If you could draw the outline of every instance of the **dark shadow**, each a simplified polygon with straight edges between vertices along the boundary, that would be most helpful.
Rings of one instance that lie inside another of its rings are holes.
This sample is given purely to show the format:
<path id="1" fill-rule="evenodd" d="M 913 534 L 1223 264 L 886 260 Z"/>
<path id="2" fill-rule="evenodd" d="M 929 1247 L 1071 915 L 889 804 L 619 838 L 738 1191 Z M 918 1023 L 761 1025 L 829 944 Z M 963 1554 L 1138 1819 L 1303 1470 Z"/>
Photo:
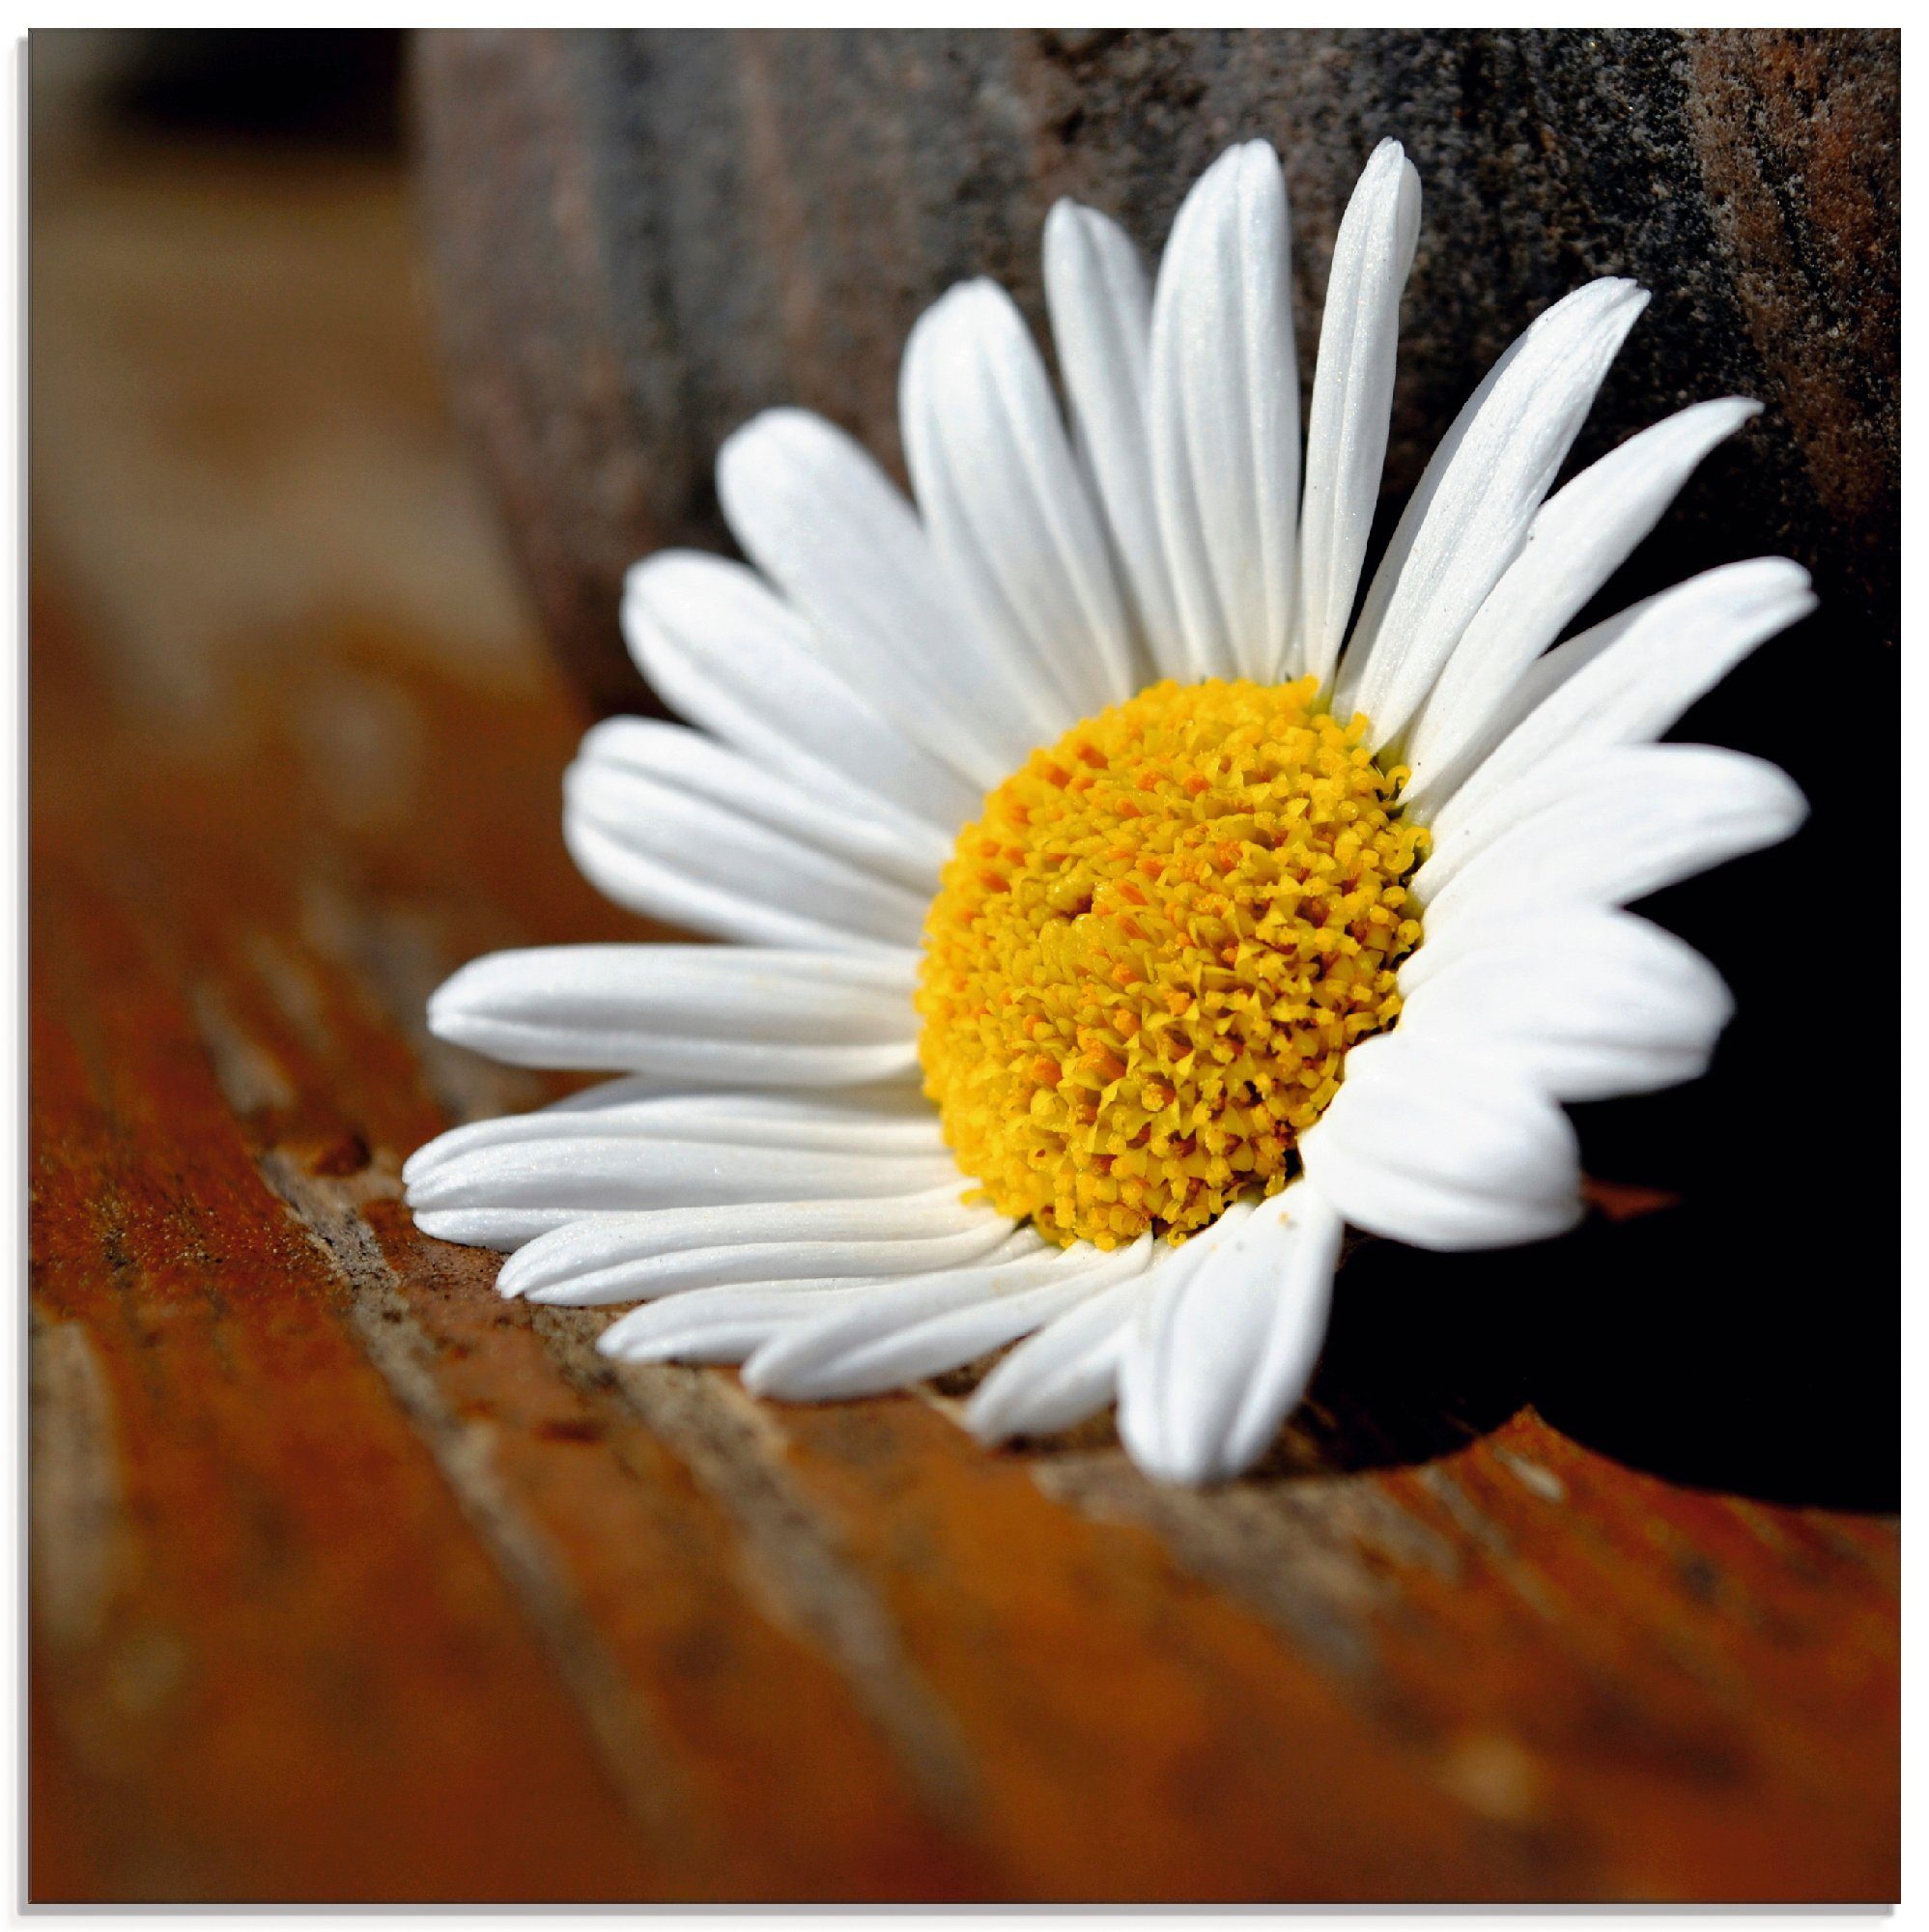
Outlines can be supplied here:
<path id="1" fill-rule="evenodd" d="M 1568 1238 L 1533 1247 L 1461 1257 L 1422 1255 L 1384 1242 L 1364 1243 L 1341 1271 L 1329 1341 L 1307 1406 L 1264 1474 L 1352 1470 L 1418 1463 L 1453 1451 L 1531 1403 L 1552 1427 L 1603 1455 L 1670 1481 L 1792 1504 L 1890 1512 L 1899 1501 L 1898 1340 L 1892 1251 L 1872 1240 L 1859 1256 L 1840 1212 L 1828 1216 L 1831 1252 L 1824 1253 L 1815 1218 L 1776 1212 L 1777 1188 L 1765 1184 L 1748 1202 L 1729 1194 L 1616 1222 L 1597 1214 Z"/>
<path id="2" fill-rule="evenodd" d="M 1520 1279 L 1524 1251 L 1468 1256 L 1422 1256 L 1394 1244 L 1367 1238 L 1347 1256 L 1335 1285 L 1333 1313 L 1316 1378 L 1282 1448 L 1281 1470 L 1347 1472 L 1419 1463 L 1449 1453 L 1504 1423 L 1528 1398 L 1514 1351 L 1495 1346 L 1501 1326 L 1492 1311 L 1528 1298 L 1533 1276 Z"/>
<path id="3" fill-rule="evenodd" d="M 121 33 L 106 105 L 135 128 L 171 137 L 251 141 L 282 148 L 315 146 L 388 156 L 402 151 L 401 93 L 404 35 L 396 30 L 251 28 L 131 30 Z"/>
<path id="4" fill-rule="evenodd" d="M 1579 1285 L 1587 1302 L 1563 1316 L 1534 1375 L 1531 1397 L 1549 1423 L 1602 1452 L 1672 1480 L 1785 1502 L 1874 1511 L 1898 1508 L 1900 1468 L 1899 1342 L 1893 1246 L 1856 1232 L 1844 1201 L 1834 1201 L 1826 1241 L 1811 1222 L 1782 1215 L 1778 1198 L 1804 1190 L 1812 1176 L 1765 1181 L 1749 1197 L 1716 1197 L 1600 1232 L 1597 1265 Z"/>
<path id="5" fill-rule="evenodd" d="M 1833 999 L 1828 974 L 1841 883 L 1863 875 L 1841 855 L 1863 852 L 1879 874 L 1889 784 L 1844 785 L 1809 706 L 1787 702 L 1828 629 L 1813 617 L 1753 657 L 1684 719 L 1677 739 L 1744 747 L 1779 763 L 1804 787 L 1813 815 L 1793 840 L 1688 880 L 1634 908 L 1704 952 L 1727 979 L 1738 1004 L 1707 1077 L 1671 1092 L 1573 1109 L 1586 1170 L 1677 1198 L 1684 1205 L 1614 1223 L 1599 1215 L 1564 1240 L 1513 1251 L 1444 1258 L 1369 1242 L 1347 1261 L 1338 1281 L 1332 1337 L 1313 1390 L 1319 1454 L 1329 1467 L 1360 1467 L 1438 1454 L 1531 1402 L 1551 1425 L 1600 1452 L 1670 1480 L 1791 1503 L 1892 1511 L 1900 1498 L 1899 1251 L 1887 1195 L 1899 1115 L 1894 1061 L 1869 1046 L 1889 1000 L 1875 963 Z M 1883 660 L 1869 686 L 1871 716 L 1892 705 L 1892 663 Z M 1664 558 L 1661 578 L 1706 564 Z"/>

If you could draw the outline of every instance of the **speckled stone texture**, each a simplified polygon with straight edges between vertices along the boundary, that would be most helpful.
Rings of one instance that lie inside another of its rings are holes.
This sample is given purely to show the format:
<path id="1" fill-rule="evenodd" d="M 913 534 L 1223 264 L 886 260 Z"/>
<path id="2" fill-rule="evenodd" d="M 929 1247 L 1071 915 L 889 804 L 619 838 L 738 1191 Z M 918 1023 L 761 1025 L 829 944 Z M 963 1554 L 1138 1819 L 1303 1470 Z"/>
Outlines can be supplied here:
<path id="1" fill-rule="evenodd" d="M 1826 599 L 1831 660 L 1886 677 L 1897 586 L 1899 39 L 1889 32 L 1275 33 L 453 34 L 425 37 L 415 66 L 425 200 L 460 410 L 499 488 L 552 637 L 597 708 L 636 707 L 614 623 L 620 575 L 634 557 L 665 542 L 727 547 L 710 479 L 719 440 L 758 408 L 790 400 L 826 412 L 896 466 L 894 389 L 902 337 L 918 312 L 955 279 L 985 272 L 1007 284 L 1039 324 L 1038 230 L 1053 199 L 1072 193 L 1119 216 L 1152 259 L 1185 187 L 1229 141 L 1262 133 L 1285 156 L 1293 209 L 1302 368 L 1308 380 L 1335 227 L 1361 161 L 1383 134 L 1403 139 L 1424 183 L 1424 227 L 1405 305 L 1388 482 L 1389 509 L 1411 488 L 1434 440 L 1489 362 L 1536 312 L 1590 275 L 1629 273 L 1656 292 L 1577 450 L 1576 465 L 1682 403 L 1729 391 L 1761 397 L 1767 415 L 1706 469 L 1658 542 L 1608 595 L 1620 602 L 1685 568 L 1779 547 L 1810 567 Z"/>

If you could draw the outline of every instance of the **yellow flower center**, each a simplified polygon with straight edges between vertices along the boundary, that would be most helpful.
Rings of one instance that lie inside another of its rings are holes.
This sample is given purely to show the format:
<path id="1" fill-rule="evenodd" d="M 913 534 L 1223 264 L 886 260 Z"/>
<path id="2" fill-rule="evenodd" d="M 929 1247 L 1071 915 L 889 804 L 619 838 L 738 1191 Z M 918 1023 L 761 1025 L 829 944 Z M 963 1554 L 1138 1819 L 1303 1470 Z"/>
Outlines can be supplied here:
<path id="1" fill-rule="evenodd" d="M 1344 724 L 1314 705 L 1316 680 L 1284 686 L 1215 680 L 1184 687 L 1167 681 L 1080 724 L 990 793 L 980 819 L 963 830 L 929 912 L 918 996 L 925 1085 L 959 1164 L 999 1208 L 1062 1243 L 1084 1237 L 1109 1248 L 1150 1230 L 1177 1239 L 1209 1223 L 1236 1197 L 1276 1192 L 1292 1173 L 1295 1142 L 1334 1096 L 1347 1049 L 1397 1016 L 1396 965 L 1421 937 L 1404 886 L 1429 838 L 1392 804 L 1405 771 L 1380 769 L 1364 744 L 1365 718 Z"/>

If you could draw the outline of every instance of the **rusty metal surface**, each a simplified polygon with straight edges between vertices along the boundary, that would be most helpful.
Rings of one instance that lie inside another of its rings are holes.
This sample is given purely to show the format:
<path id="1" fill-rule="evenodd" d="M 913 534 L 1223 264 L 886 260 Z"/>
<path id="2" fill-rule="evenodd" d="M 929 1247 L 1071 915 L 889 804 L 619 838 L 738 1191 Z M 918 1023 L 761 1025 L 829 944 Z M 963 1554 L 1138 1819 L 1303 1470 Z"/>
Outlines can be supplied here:
<path id="1" fill-rule="evenodd" d="M 35 291 L 64 327 L 35 374 L 42 451 L 33 656 L 32 1895 L 37 1899 L 1887 1899 L 1897 1889 L 1897 1527 L 1838 1482 L 1812 1409 L 1775 1419 L 1806 1450 L 1799 1468 L 1697 1463 L 1669 1431 L 1671 1332 L 1608 1333 L 1682 1232 L 1652 1196 L 1621 1189 L 1574 1241 L 1417 1275 L 1383 1248 L 1354 1258 L 1315 1395 L 1256 1478 L 1205 1497 L 1159 1492 L 1135 1475 L 1105 1429 L 990 1456 L 950 1424 L 960 1380 L 850 1406 L 764 1407 L 723 1370 L 611 1369 L 590 1348 L 602 1316 L 499 1302 L 493 1257 L 424 1240 L 399 1205 L 399 1160 L 447 1121 L 528 1104 L 552 1089 L 429 1041 L 421 1003 L 441 974 L 492 946 L 635 935 L 571 872 L 557 834 L 556 781 L 581 724 L 458 499 L 406 304 L 407 258 L 395 184 L 375 178 L 175 176 L 147 163 L 87 185 L 43 229 Z M 1587 1409 L 1578 1366 L 1606 1352 L 1616 1377 L 1609 1417 Z M 1714 1378 L 1685 1399 L 1701 1415 L 1725 1398 Z"/>

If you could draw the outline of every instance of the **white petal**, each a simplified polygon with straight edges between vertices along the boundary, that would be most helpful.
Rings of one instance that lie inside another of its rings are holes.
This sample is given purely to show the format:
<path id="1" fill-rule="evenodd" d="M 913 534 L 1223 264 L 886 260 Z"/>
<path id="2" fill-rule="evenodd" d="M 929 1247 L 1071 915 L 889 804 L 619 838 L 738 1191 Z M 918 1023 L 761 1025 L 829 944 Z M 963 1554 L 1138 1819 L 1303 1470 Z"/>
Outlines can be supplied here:
<path id="1" fill-rule="evenodd" d="M 986 789 L 1002 781 L 1040 740 L 1020 695 L 1004 679 L 998 648 L 956 609 L 944 572 L 909 505 L 858 444 L 822 419 L 793 409 L 763 413 L 727 440 L 719 457 L 718 484 L 724 514 L 743 548 L 808 619 L 832 667 L 913 738 Z"/>
<path id="2" fill-rule="evenodd" d="M 1557 1099 L 1580 1101 L 1651 1091 L 1700 1076 L 1733 1009 L 1733 999 L 1716 968 L 1680 939 L 1629 913 L 1587 907 L 1562 909 L 1506 923 L 1486 943 L 1466 946 L 1428 976 L 1404 977 L 1400 1037 L 1447 1046 L 1476 1060 L 1490 1053 L 1518 1067 Z"/>
<path id="3" fill-rule="evenodd" d="M 916 967 L 914 955 L 798 952 L 748 948 L 603 944 L 514 950 L 488 955 L 462 968 L 432 996 L 427 1022 L 437 1037 L 515 1065 L 638 1071 L 704 1085 L 809 1086 L 882 1080 L 915 1068 L 917 1019 L 910 1001 Z"/>
<path id="4" fill-rule="evenodd" d="M 409 1186 L 450 1159 L 482 1147 L 525 1143 L 538 1140 L 573 1138 L 598 1131 L 591 1110 L 571 1110 L 557 1114 L 544 1108 L 525 1113 L 503 1116 L 457 1124 L 416 1149 L 402 1164 L 401 1179 Z M 630 1111 L 630 1103 L 610 1108 L 612 1117 L 620 1118 Z"/>
<path id="5" fill-rule="evenodd" d="M 908 818 L 872 799 L 854 810 L 837 797 L 815 792 L 699 732 L 659 720 L 614 717 L 595 724 L 583 737 L 578 759 L 584 767 L 638 776 L 682 792 L 895 882 L 926 899 L 936 889 L 939 873 L 951 853 L 953 840 L 922 820 Z"/>
<path id="6" fill-rule="evenodd" d="M 1042 361 L 1011 298 L 993 282 L 979 280 L 954 288 L 921 318 L 907 342 L 899 390 L 907 467 L 930 539 L 981 630 L 1000 644 L 1004 674 L 1023 693 L 1041 741 L 1051 741 L 1085 716 L 1129 696 L 1133 683 L 1126 619 L 1100 525 L 1065 434 Z"/>
<path id="7" fill-rule="evenodd" d="M 1262 1456 L 1309 1381 L 1324 1335 L 1331 1284 L 1343 1229 L 1340 1217 L 1302 1181 L 1261 1203 L 1191 1269 L 1168 1269 L 1155 1278 L 1144 1302 L 1120 1375 L 1120 1434 L 1125 1445 L 1148 1474 L 1191 1485 L 1238 1475 Z"/>
<path id="8" fill-rule="evenodd" d="M 1697 745 L 1618 747 L 1529 776 L 1489 802 L 1490 823 L 1504 826 L 1436 888 L 1429 860 L 1411 881 L 1429 934 L 1463 918 L 1488 922 L 1519 911 L 1573 903 L 1626 904 L 1699 871 L 1787 838 L 1806 815 L 1807 804 L 1790 779 L 1776 767 L 1738 753 Z"/>
<path id="9" fill-rule="evenodd" d="M 598 1342 L 602 1352 L 622 1360 L 743 1361 L 770 1339 L 799 1330 L 828 1316 L 865 1305 L 890 1289 L 870 1279 L 825 1277 L 695 1289 L 645 1304 L 608 1328 Z M 1008 1224 L 998 1255 L 1016 1250 L 1032 1237 Z"/>
<path id="10" fill-rule="evenodd" d="M 813 1148 L 744 1148 L 723 1140 L 668 1141 L 614 1134 L 474 1149 L 426 1172 L 409 1192 L 411 1205 L 427 1210 L 478 1207 L 561 1207 L 582 1212 L 829 1198 L 903 1195 L 935 1188 L 958 1173 L 949 1153 L 901 1153 Z"/>
<path id="11" fill-rule="evenodd" d="M 1053 207 L 1044 225 L 1043 281 L 1059 362 L 1087 471 L 1106 518 L 1115 557 L 1134 606 L 1141 635 L 1159 677 L 1182 669 L 1180 633 L 1152 489 L 1148 406 L 1150 302 L 1149 287 L 1135 249 L 1118 225 L 1096 212 L 1064 199 Z"/>
<path id="12" fill-rule="evenodd" d="M 750 1285 L 697 1289 L 645 1304 L 612 1323 L 598 1339 L 599 1353 L 625 1362 L 675 1360 L 692 1363 L 740 1363 L 769 1337 L 853 1293 L 852 1288 L 832 1283 L 797 1281 L 775 1286 Z"/>
<path id="13" fill-rule="evenodd" d="M 1118 1368 L 1134 1318 L 1151 1276 L 1149 1269 L 1100 1291 L 1049 1323 L 997 1363 L 973 1395 L 964 1413 L 967 1427 L 984 1442 L 997 1442 L 1021 1435 L 1049 1435 L 1073 1426 L 1106 1406 L 1114 1398 Z"/>
<path id="14" fill-rule="evenodd" d="M 845 1151 L 937 1152 L 944 1145 L 939 1116 L 915 1087 L 862 1091 L 900 1093 L 907 1103 L 902 1109 L 845 1103 L 846 1090 L 833 1090 L 829 1098 L 808 1091 L 717 1092 L 654 1095 L 596 1108 L 542 1109 L 456 1126 L 417 1151 L 403 1167 L 403 1179 L 410 1184 L 456 1155 L 485 1147 L 615 1135 L 640 1138 L 723 1140 L 748 1148 L 770 1146 L 815 1147 Z"/>
<path id="15" fill-rule="evenodd" d="M 768 825 L 749 813 L 600 757 L 574 762 L 565 777 L 565 841 L 582 871 L 609 898 L 630 910 L 751 945 L 841 950 L 918 945 L 928 895 Z"/>
<path id="16" fill-rule="evenodd" d="M 772 1285 L 795 1280 L 853 1282 L 870 1278 L 892 1279 L 964 1266 L 980 1262 L 1009 1237 L 1010 1223 L 1002 1218 L 958 1233 L 917 1239 L 852 1241 L 729 1242 L 701 1249 L 684 1249 L 613 1267 L 576 1274 L 549 1285 L 524 1289 L 519 1278 L 505 1286 L 498 1275 L 498 1291 L 549 1305 L 590 1306 L 658 1299 L 691 1291 L 724 1286 Z M 519 1263 L 557 1237 L 550 1234 L 513 1258 Z"/>
<path id="17" fill-rule="evenodd" d="M 914 1195 L 761 1203 L 717 1207 L 681 1206 L 651 1211 L 583 1217 L 532 1242 L 503 1267 L 496 1286 L 505 1294 L 525 1293 L 536 1298 L 575 1298 L 551 1292 L 610 1279 L 692 1253 L 710 1253 L 736 1245 L 760 1250 L 835 1246 L 846 1252 L 892 1246 L 915 1249 L 922 1243 L 966 1236 L 1003 1240 L 1010 1231 L 1010 1221 L 991 1208 L 964 1204 L 962 1181 L 954 1179 L 946 1185 Z M 870 1272 L 865 1265 L 828 1270 L 831 1274 Z M 793 1270 L 772 1268 L 768 1280 L 787 1277 Z M 909 1268 L 892 1265 L 882 1271 L 900 1274 Z"/>
<path id="18" fill-rule="evenodd" d="M 1336 710 L 1342 717 L 1363 710 L 1372 722 L 1375 746 L 1394 740 L 1418 709 L 1480 606 L 1517 554 L 1619 347 L 1649 298 L 1631 282 L 1606 277 L 1572 294 L 1540 316 L 1509 350 L 1466 405 L 1428 468 L 1377 571 L 1342 666 Z"/>
<path id="19" fill-rule="evenodd" d="M 1675 586 L 1561 646 L 1530 668 L 1517 686 L 1516 701 L 1498 714 L 1505 733 L 1433 817 L 1437 848 L 1511 783 L 1556 758 L 1567 760 L 1597 749 L 1656 739 L 1750 651 L 1816 608 L 1806 572 L 1787 558 L 1764 558 L 1721 567 Z"/>
<path id="20" fill-rule="evenodd" d="M 1109 1285 L 1143 1270 L 1150 1255 L 1150 1237 L 1109 1255 L 1082 1244 L 1064 1250 L 1033 1237 L 1028 1248 L 1005 1251 L 991 1264 L 896 1281 L 822 1313 L 767 1343 L 745 1364 L 745 1385 L 759 1393 L 798 1401 L 843 1400 L 894 1388 L 967 1363 L 1031 1331 Z"/>
<path id="21" fill-rule="evenodd" d="M 421 1235 L 453 1244 L 507 1252 L 581 1218 L 575 1210 L 567 1208 L 485 1208 L 413 1211 L 414 1226 Z"/>
<path id="22" fill-rule="evenodd" d="M 606 1106 L 620 1109 L 645 1099 L 665 1097 L 681 1090 L 670 1084 L 641 1076 L 629 1075 L 600 1083 L 530 1112 L 471 1121 L 453 1126 L 416 1149 L 404 1162 L 400 1174 L 405 1183 L 451 1154 L 471 1147 L 511 1140 L 539 1137 L 546 1127 L 526 1124 L 589 1114 Z"/>
<path id="23" fill-rule="evenodd" d="M 1581 1211 L 1577 1147 L 1572 1126 L 1557 1104 L 1510 1064 L 1451 1053 L 1398 1032 L 1364 1041 L 1348 1053 L 1339 1094 L 1299 1144 L 1306 1179 L 1350 1224 L 1425 1248 L 1451 1250 L 1511 1245 L 1557 1235 L 1575 1223 Z"/>
<path id="24" fill-rule="evenodd" d="M 1336 240 L 1323 314 L 1309 419 L 1299 546 L 1300 614 L 1295 646 L 1287 659 L 1287 675 L 1316 674 L 1324 689 L 1334 672 L 1351 611 L 1380 487 L 1394 384 L 1400 303 L 1417 240 L 1420 216 L 1419 178 L 1398 142 L 1388 139 L 1375 150 L 1349 202 Z"/>
<path id="25" fill-rule="evenodd" d="M 815 1147 L 851 1151 L 936 1153 L 945 1146 L 938 1113 L 914 1085 L 859 1089 L 703 1092 L 656 1096 L 598 1109 L 534 1113 L 513 1118 L 541 1124 L 534 1138 L 602 1134 L 643 1138 L 721 1140 L 746 1147 Z"/>
<path id="26" fill-rule="evenodd" d="M 1285 654 L 1293 614 L 1294 542 L 1299 472 L 1299 384 L 1291 320 L 1287 200 L 1280 163 L 1269 144 L 1258 140 L 1228 151 L 1202 177 L 1177 213 L 1162 261 L 1153 304 L 1150 349 L 1149 423 L 1159 522 L 1186 642 L 1187 675 L 1272 678 Z"/>
<path id="27" fill-rule="evenodd" d="M 1559 490 L 1537 513 L 1522 550 L 1489 594 L 1448 661 L 1411 733 L 1407 761 L 1413 776 L 1404 793 L 1409 809 L 1424 810 L 1445 792 L 1529 665 L 1546 649 L 1649 533 L 1699 462 L 1720 440 L 1760 411 L 1760 404 L 1728 397 L 1695 405 L 1630 439 Z"/>
<path id="28" fill-rule="evenodd" d="M 551 1103 L 540 1111 L 546 1114 L 580 1111 L 594 1111 L 647 1098 L 662 1097 L 681 1090 L 680 1086 L 643 1074 L 626 1074 L 596 1083 Z"/>
<path id="29" fill-rule="evenodd" d="M 1167 1466 L 1173 1459 L 1167 1436 L 1171 1417 L 1166 1407 L 1154 1399 L 1148 1379 L 1149 1350 L 1154 1350 L 1186 1286 L 1252 1215 L 1252 1204 L 1239 1202 L 1227 1208 L 1215 1222 L 1176 1249 L 1168 1247 L 1159 1255 L 1120 1361 L 1118 1376 L 1119 1426 L 1121 1439 L 1139 1466 L 1151 1470 Z M 1133 1435 L 1125 1436 L 1129 1412 Z"/>
<path id="30" fill-rule="evenodd" d="M 754 760 L 779 770 L 842 810 L 862 812 L 868 803 L 936 828 L 949 839 L 976 812 L 980 789 L 895 726 L 822 660 L 822 647 L 808 624 L 741 563 L 692 552 L 666 552 L 638 563 L 626 579 L 622 614 L 626 639 L 641 672 L 666 702 Z"/>

